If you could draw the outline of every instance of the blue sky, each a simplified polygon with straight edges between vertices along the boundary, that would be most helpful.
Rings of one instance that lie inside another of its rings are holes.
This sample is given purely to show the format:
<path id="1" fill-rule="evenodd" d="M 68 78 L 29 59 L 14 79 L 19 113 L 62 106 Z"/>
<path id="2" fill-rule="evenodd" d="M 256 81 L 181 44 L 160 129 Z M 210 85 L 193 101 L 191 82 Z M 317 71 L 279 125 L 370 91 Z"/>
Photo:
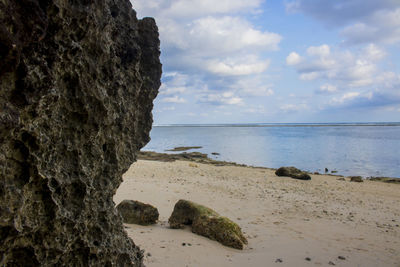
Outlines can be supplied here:
<path id="1" fill-rule="evenodd" d="M 153 115 L 155 124 L 213 123 L 326 122 L 400 121 L 400 0 L 291 0 L 285 1 L 235 0 L 130 0 L 139 18 L 150 16 L 155 18 L 159 27 L 161 44 L 161 59 L 163 66 L 162 86 L 154 105 Z"/>

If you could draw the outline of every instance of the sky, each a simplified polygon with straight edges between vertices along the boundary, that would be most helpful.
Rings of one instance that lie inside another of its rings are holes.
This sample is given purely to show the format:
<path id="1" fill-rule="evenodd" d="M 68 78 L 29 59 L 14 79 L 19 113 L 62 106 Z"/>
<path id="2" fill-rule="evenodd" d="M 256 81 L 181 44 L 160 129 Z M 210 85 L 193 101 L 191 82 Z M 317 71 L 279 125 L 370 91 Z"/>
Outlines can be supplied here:
<path id="1" fill-rule="evenodd" d="M 139 18 L 155 17 L 159 30 L 161 45 L 161 61 L 163 65 L 162 84 L 154 104 L 153 115 L 155 125 L 168 124 L 259 123 L 322 122 L 400 122 L 400 0 L 264 0 L 130 0 Z"/>

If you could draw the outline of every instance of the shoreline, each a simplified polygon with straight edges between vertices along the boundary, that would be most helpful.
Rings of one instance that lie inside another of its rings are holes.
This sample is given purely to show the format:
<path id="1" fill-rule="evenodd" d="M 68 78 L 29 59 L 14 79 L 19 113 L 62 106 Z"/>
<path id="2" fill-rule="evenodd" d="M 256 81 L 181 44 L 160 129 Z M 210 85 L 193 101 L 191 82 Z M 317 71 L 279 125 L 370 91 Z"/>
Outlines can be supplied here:
<path id="1" fill-rule="evenodd" d="M 116 204 L 125 199 L 137 200 L 157 207 L 160 216 L 157 224 L 149 226 L 125 224 L 126 231 L 138 246 L 145 251 L 145 264 L 150 267 L 165 266 L 311 266 L 317 265 L 326 266 L 400 266 L 400 187 L 385 183 L 366 180 L 362 183 L 351 182 L 332 175 L 311 175 L 312 179 L 307 181 L 275 176 L 274 169 L 203 163 L 185 160 L 145 160 L 140 157 L 123 176 L 123 182 L 113 198 Z M 226 247 L 217 242 L 192 233 L 189 227 L 182 230 L 170 229 L 168 221 L 175 204 L 180 199 L 187 199 L 211 208 L 239 225 L 249 242 L 243 251 Z"/>
<path id="2" fill-rule="evenodd" d="M 193 147 L 189 147 L 185 150 L 184 147 L 180 147 L 181 149 L 175 151 L 179 151 L 182 153 L 163 153 L 151 151 L 139 151 L 137 158 L 140 160 L 147 160 L 167 162 L 172 162 L 178 160 L 188 161 L 219 166 L 235 166 L 251 168 L 260 169 L 273 170 L 277 170 L 277 168 L 273 168 L 258 166 L 247 165 L 234 162 L 216 160 L 209 158 L 207 154 L 199 152 L 181 152 L 184 151 L 191 150 Z M 400 177 L 368 176 L 366 177 L 361 177 L 366 180 L 389 183 L 396 184 L 400 184 Z M 353 175 L 345 176 L 340 174 L 330 173 L 324 173 L 303 171 L 309 174 L 318 175 L 324 175 L 338 177 L 356 177 Z M 165 151 L 174 151 L 173 149 Z"/>

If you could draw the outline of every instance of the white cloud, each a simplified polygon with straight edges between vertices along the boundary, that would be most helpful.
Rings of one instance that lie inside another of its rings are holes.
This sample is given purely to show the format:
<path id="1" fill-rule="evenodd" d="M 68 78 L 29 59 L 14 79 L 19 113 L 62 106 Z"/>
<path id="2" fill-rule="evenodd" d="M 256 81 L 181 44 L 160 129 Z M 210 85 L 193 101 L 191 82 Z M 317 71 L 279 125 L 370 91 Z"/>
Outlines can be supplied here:
<path id="1" fill-rule="evenodd" d="M 268 112 L 264 106 L 262 105 L 256 105 L 258 106 L 251 107 L 244 110 L 244 112 L 248 113 L 259 114 L 267 114 Z"/>
<path id="2" fill-rule="evenodd" d="M 341 30 L 341 35 L 345 38 L 345 42 L 349 44 L 372 43 L 370 42 L 379 43 L 392 44 L 400 42 L 400 6 L 396 9 L 392 10 L 386 9 L 378 10 L 368 17 L 363 20 L 363 22 L 358 22 L 354 24 L 348 26 Z"/>
<path id="3" fill-rule="evenodd" d="M 190 78 L 186 75 L 179 72 L 168 72 L 164 73 L 164 80 L 159 90 L 159 94 L 162 95 L 167 95 L 167 96 L 183 94 L 187 91 L 187 88 Z"/>
<path id="4" fill-rule="evenodd" d="M 237 92 L 238 95 L 242 97 L 266 97 L 274 95 L 273 84 L 267 83 L 268 77 L 262 74 L 257 75 L 245 76 L 238 79 L 234 81 L 227 85 L 231 90 Z"/>
<path id="5" fill-rule="evenodd" d="M 300 75 L 300 79 L 303 80 L 307 81 L 311 81 L 316 79 L 320 76 L 318 72 L 311 72 L 307 73 L 304 73 Z"/>
<path id="6" fill-rule="evenodd" d="M 391 71 L 386 71 L 388 72 L 383 72 L 376 77 L 376 79 L 377 83 L 383 85 L 381 86 L 385 88 L 380 88 L 380 90 L 382 90 L 386 88 L 391 89 L 400 88 L 400 74 L 397 74 Z"/>
<path id="7" fill-rule="evenodd" d="M 355 98 L 359 97 L 360 95 L 360 93 L 358 92 L 349 92 L 344 94 L 339 98 L 332 98 L 332 102 L 335 103 L 340 103 L 340 104 L 346 101 L 353 100 Z"/>
<path id="8" fill-rule="evenodd" d="M 165 107 L 161 109 L 164 111 L 174 111 L 176 108 L 173 106 L 169 106 L 171 107 Z"/>
<path id="9" fill-rule="evenodd" d="M 182 17 L 186 18 L 187 17 L 197 17 L 209 15 L 214 15 L 230 13 L 237 13 L 253 11 L 257 10 L 260 5 L 262 1 L 260 0 L 221 0 L 217 1 L 211 0 L 171 0 L 169 1 L 164 1 L 164 9 L 162 12 L 166 15 L 176 17 L 178 18 Z"/>
<path id="10" fill-rule="evenodd" d="M 341 87 L 345 88 L 352 87 L 361 87 L 373 84 L 374 83 L 374 79 L 379 72 L 378 63 L 384 58 L 386 54 L 384 50 L 373 44 L 369 44 L 362 49 L 354 51 L 347 50 L 343 51 L 337 49 L 333 51 L 328 45 L 316 46 L 311 46 L 306 50 L 307 56 L 304 56 L 302 61 L 294 66 L 299 74 L 299 79 L 306 81 L 311 81 L 319 79 L 325 81 L 325 83 L 339 83 Z"/>
<path id="11" fill-rule="evenodd" d="M 333 85 L 329 84 L 323 84 L 325 85 L 321 85 L 318 91 L 318 92 L 323 93 L 329 93 L 327 94 L 336 93 L 338 91 L 337 87 Z"/>
<path id="12" fill-rule="evenodd" d="M 352 43 L 357 42 L 355 43 L 369 42 L 375 35 L 376 37 L 379 30 L 377 27 L 375 27 L 369 26 L 363 23 L 357 23 L 346 27 L 341 31 L 341 35 L 345 37 L 346 39 L 350 39 Z"/>
<path id="13" fill-rule="evenodd" d="M 188 47 L 197 54 L 201 53 L 202 56 L 223 56 L 238 51 L 243 51 L 247 50 L 260 51 L 277 50 L 279 42 L 281 41 L 281 36 L 275 33 L 272 33 L 265 31 L 264 32 L 254 29 L 252 25 L 247 21 L 238 17 L 226 16 L 217 18 L 208 16 L 203 18 L 198 19 L 186 25 L 186 27 L 181 33 L 185 35 L 188 43 Z"/>
<path id="14" fill-rule="evenodd" d="M 133 6 L 141 16 L 154 16 L 159 28 L 162 53 L 164 60 L 164 68 L 170 70 L 179 70 L 187 72 L 200 72 L 217 76 L 222 75 L 239 74 L 266 71 L 268 61 L 262 53 L 268 51 L 274 51 L 279 49 L 279 44 L 282 38 L 279 34 L 255 28 L 245 17 L 244 14 L 258 10 L 262 0 L 222 0 L 217 2 L 209 0 L 135 0 Z M 239 56 L 243 58 L 252 56 L 258 60 L 250 64 L 246 62 L 235 62 L 241 65 L 233 68 L 226 59 L 235 58 Z M 210 62 L 217 63 L 213 66 Z M 210 67 L 204 69 L 205 65 Z"/>
<path id="15" fill-rule="evenodd" d="M 176 96 L 172 96 L 174 97 L 166 97 L 161 99 L 161 102 L 172 103 L 184 103 L 187 101 L 184 98 Z"/>
<path id="16" fill-rule="evenodd" d="M 213 93 L 201 95 L 199 97 L 199 101 L 203 103 L 207 103 L 215 105 L 243 105 L 243 99 L 237 96 L 232 92 L 225 92 L 221 93 Z"/>
<path id="17" fill-rule="evenodd" d="M 363 52 L 365 56 L 366 59 L 374 62 L 382 59 L 386 56 L 386 52 L 378 47 L 377 45 L 373 44 L 369 44 L 368 46 L 364 48 Z"/>
<path id="18" fill-rule="evenodd" d="M 310 46 L 307 50 L 307 54 L 311 56 L 324 57 L 326 57 L 330 55 L 330 48 L 328 45 L 324 44 L 325 45 L 317 46 Z"/>
<path id="19" fill-rule="evenodd" d="M 309 108 L 307 104 L 303 103 L 299 104 L 285 104 L 281 106 L 280 105 L 280 110 L 283 112 L 287 113 L 296 112 L 304 110 L 308 110 Z"/>
<path id="20" fill-rule="evenodd" d="M 192 103 L 188 96 L 193 96 L 197 101 L 196 105 L 201 106 L 203 102 L 220 107 L 227 106 L 242 106 L 244 102 L 256 97 L 267 97 L 274 94 L 267 72 L 270 64 L 269 53 L 279 50 L 279 45 L 282 39 L 281 35 L 256 26 L 250 21 L 249 16 L 260 14 L 264 0 L 224 0 L 218 1 L 208 0 L 132 0 L 133 6 L 139 17 L 150 16 L 155 17 L 159 29 L 161 45 L 161 56 L 164 71 L 159 96 L 159 103 Z M 179 109 L 185 108 L 189 105 L 179 105 Z M 231 92 L 233 96 L 228 96 L 225 92 Z"/>
<path id="21" fill-rule="evenodd" d="M 167 95 L 180 94 L 185 92 L 186 90 L 186 88 L 184 87 L 168 87 L 167 85 L 163 84 L 162 84 L 159 90 L 159 94 L 162 95 Z"/>
<path id="22" fill-rule="evenodd" d="M 212 73 L 223 76 L 235 76 L 256 74 L 264 72 L 269 66 L 269 61 L 260 61 L 252 55 L 243 59 L 227 59 L 223 61 L 215 60 L 210 60 L 207 66 L 207 70 Z"/>
<path id="23" fill-rule="evenodd" d="M 287 56 L 286 60 L 286 64 L 289 65 L 295 65 L 299 64 L 302 60 L 302 59 L 296 52 L 292 52 Z"/>
<path id="24" fill-rule="evenodd" d="M 340 33 L 344 38 L 344 43 L 352 45 L 356 44 L 377 43 L 393 44 L 400 42 L 400 5 L 398 0 L 344 0 L 326 1 L 304 0 L 295 0 L 286 3 L 286 9 L 288 13 L 303 13 L 312 17 L 331 27 L 341 28 Z"/>

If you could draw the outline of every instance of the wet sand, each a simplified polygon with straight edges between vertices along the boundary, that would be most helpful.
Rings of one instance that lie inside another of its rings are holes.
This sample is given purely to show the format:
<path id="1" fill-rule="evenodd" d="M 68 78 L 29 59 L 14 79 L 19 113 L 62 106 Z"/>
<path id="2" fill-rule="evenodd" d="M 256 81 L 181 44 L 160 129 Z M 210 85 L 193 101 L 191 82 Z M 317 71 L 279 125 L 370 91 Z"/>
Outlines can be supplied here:
<path id="1" fill-rule="evenodd" d="M 129 235 L 141 249 L 145 250 L 145 266 L 333 266 L 400 266 L 400 185 L 373 181 L 357 183 L 331 175 L 311 175 L 312 181 L 295 180 L 287 177 L 277 177 L 271 169 L 193 162 L 180 160 L 171 162 L 140 160 L 133 164 L 124 176 L 124 180 L 114 198 L 116 204 L 125 199 L 137 200 L 157 206 L 160 214 L 159 223 L 153 226 L 125 225 Z M 167 221 L 172 212 L 174 205 L 180 199 L 191 200 L 209 207 L 239 224 L 250 244 L 243 250 L 235 250 L 203 237 L 191 233 L 189 227 L 183 230 L 169 229 Z"/>

